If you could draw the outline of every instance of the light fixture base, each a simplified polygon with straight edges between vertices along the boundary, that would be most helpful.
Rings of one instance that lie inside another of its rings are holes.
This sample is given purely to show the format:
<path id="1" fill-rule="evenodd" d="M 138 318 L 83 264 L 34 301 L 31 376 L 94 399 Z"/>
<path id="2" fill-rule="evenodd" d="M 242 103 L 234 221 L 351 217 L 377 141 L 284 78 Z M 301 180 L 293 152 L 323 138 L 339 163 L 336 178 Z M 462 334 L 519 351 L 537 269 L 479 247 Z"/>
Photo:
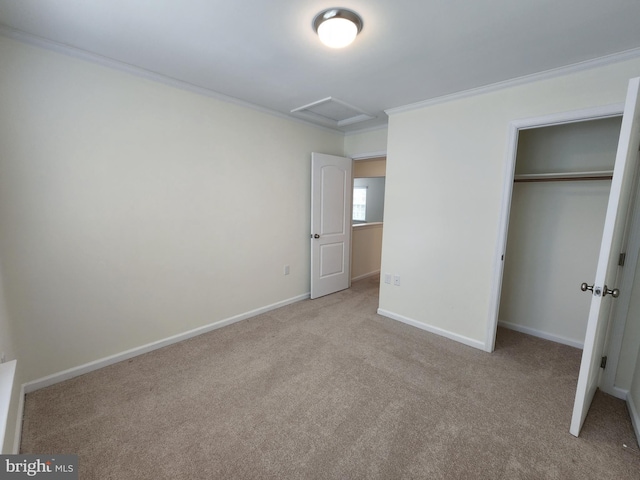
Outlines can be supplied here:
<path id="1" fill-rule="evenodd" d="M 341 48 L 351 43 L 361 31 L 363 27 L 363 22 L 361 17 L 354 11 L 342 8 L 330 8 L 322 11 L 315 16 L 312 23 L 313 29 L 319 36 L 322 42 L 333 48 Z M 339 23 L 343 23 L 351 33 L 343 32 L 336 32 Z M 332 35 L 338 35 L 336 39 L 331 38 L 326 39 Z M 332 27 L 328 26 L 333 23 Z"/>

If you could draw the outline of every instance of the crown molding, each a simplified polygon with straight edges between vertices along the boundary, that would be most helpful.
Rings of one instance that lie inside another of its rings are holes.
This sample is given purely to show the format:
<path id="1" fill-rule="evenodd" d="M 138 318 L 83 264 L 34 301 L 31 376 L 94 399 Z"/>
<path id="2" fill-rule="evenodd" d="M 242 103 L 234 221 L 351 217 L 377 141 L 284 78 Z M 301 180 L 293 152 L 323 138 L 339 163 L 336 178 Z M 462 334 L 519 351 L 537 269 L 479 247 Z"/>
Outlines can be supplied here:
<path id="1" fill-rule="evenodd" d="M 549 70 L 491 84 L 484 86 L 449 94 L 418 102 L 385 110 L 386 115 L 393 115 L 457 100 L 477 95 L 489 93 L 508 88 L 567 75 L 633 59 L 640 57 L 640 47 L 622 52 L 601 57 Z"/>
<path id="2" fill-rule="evenodd" d="M 68 45 L 56 42 L 0 24 L 0 35 L 27 44 L 66 55 L 180 89 L 243 107 L 293 122 L 310 126 L 329 132 L 349 136 L 388 128 L 388 123 L 358 130 L 346 131 L 326 126 L 258 105 L 197 85 L 162 74 Z M 392 115 L 491 92 L 604 66 L 640 57 L 640 48 L 637 48 L 578 63 L 483 86 L 385 110 L 386 115 Z"/>
<path id="3" fill-rule="evenodd" d="M 12 28 L 0 24 L 0 35 L 27 44 L 83 60 L 169 86 L 240 106 L 296 123 L 302 124 L 330 132 L 340 134 L 344 136 L 345 132 L 340 130 L 301 119 L 284 113 L 229 96 L 213 90 L 146 69 L 62 43 L 57 42 Z"/>

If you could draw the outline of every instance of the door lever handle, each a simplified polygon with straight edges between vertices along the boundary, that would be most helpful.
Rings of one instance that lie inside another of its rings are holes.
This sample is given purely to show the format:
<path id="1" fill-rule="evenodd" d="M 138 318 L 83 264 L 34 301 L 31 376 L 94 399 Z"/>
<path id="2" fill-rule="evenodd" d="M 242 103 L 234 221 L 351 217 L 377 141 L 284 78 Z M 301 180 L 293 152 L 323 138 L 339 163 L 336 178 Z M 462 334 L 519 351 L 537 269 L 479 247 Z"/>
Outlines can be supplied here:
<path id="1" fill-rule="evenodd" d="M 594 285 L 589 285 L 585 282 L 581 284 L 581 287 L 580 287 L 583 292 L 585 292 L 588 290 L 592 292 L 593 292 Z"/>
<path id="2" fill-rule="evenodd" d="M 613 298 L 618 298 L 620 294 L 620 292 L 618 288 L 614 288 L 613 290 L 609 289 L 605 284 L 603 291 L 603 296 L 605 296 L 610 293 Z"/>

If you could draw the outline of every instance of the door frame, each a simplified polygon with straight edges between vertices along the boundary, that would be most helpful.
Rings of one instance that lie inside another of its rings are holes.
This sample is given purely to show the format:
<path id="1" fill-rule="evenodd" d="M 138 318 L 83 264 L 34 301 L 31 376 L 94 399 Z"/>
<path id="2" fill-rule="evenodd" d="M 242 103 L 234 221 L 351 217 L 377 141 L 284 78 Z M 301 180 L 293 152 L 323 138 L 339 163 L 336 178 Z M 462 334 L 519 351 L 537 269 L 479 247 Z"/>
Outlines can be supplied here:
<path id="1" fill-rule="evenodd" d="M 381 157 L 387 157 L 387 150 L 386 150 L 363 152 L 365 153 L 349 154 L 342 154 L 346 158 L 350 158 L 352 162 L 352 167 L 353 167 L 353 162 Z M 349 254 L 349 266 L 350 272 L 348 282 L 348 288 L 350 288 L 352 283 L 351 274 L 351 264 L 353 257 L 353 251 L 352 253 L 353 245 L 352 237 L 353 235 L 353 226 L 351 223 L 351 237 L 348 242 Z M 352 168 L 351 183 L 351 190 L 353 190 L 353 168 Z M 313 255 L 313 251 L 310 251 L 310 262 Z M 313 230 L 313 225 L 311 225 L 311 230 Z M 383 247 L 384 245 L 384 238 L 383 240 Z M 310 276 L 313 274 L 310 272 Z"/>
<path id="2" fill-rule="evenodd" d="M 640 244 L 640 188 L 635 188 L 631 202 L 629 217 L 627 223 L 626 243 L 623 250 L 626 254 L 625 263 L 619 274 L 619 283 L 620 297 L 615 306 L 607 334 L 607 338 L 603 354 L 607 356 L 607 368 L 603 370 L 600 388 L 606 393 L 626 401 L 628 390 L 622 389 L 615 385 L 627 319 L 631 301 L 631 295 L 639 256 Z M 640 168 L 638 168 L 635 175 L 634 183 L 640 186 Z"/>
<path id="3" fill-rule="evenodd" d="M 622 116 L 624 109 L 624 103 L 615 104 L 528 118 L 511 121 L 508 126 L 507 147 L 505 157 L 503 177 L 504 178 L 501 210 L 498 231 L 498 240 L 494 258 L 494 271 L 491 291 L 489 315 L 485 337 L 485 351 L 494 352 L 497 328 L 504 269 L 504 257 L 506 249 L 509 221 L 513 191 L 519 132 L 523 130 L 602 119 L 613 117 Z"/>

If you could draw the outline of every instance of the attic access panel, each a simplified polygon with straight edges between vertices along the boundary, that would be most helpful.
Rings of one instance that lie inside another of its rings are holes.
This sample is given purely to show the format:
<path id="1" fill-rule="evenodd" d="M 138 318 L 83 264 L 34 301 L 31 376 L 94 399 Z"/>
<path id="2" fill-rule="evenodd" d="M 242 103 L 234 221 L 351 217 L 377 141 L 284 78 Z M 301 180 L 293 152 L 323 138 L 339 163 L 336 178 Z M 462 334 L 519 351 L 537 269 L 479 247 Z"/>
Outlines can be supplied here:
<path id="1" fill-rule="evenodd" d="M 291 110 L 292 114 L 320 123 L 336 127 L 341 127 L 373 119 L 376 117 L 369 114 L 362 110 L 347 103 L 332 97 L 328 97 L 323 99 L 295 109 Z"/>

